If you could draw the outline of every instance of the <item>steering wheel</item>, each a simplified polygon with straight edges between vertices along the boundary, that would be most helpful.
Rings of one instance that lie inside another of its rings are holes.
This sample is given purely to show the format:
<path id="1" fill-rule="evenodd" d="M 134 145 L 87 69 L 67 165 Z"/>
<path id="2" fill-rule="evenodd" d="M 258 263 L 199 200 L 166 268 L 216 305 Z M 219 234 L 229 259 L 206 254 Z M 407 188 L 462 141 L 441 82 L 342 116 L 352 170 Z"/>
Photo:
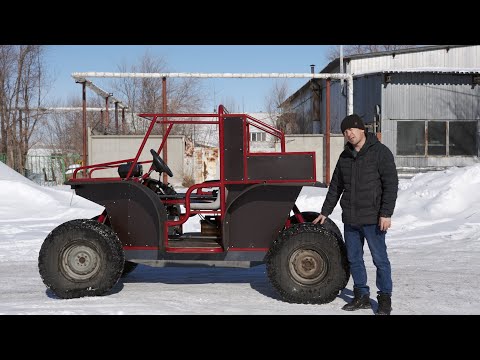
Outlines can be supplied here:
<path id="1" fill-rule="evenodd" d="M 153 165 L 156 171 L 160 173 L 164 172 L 171 177 L 174 175 L 168 166 L 154 149 L 151 149 L 150 152 L 152 154 L 153 158 Z"/>

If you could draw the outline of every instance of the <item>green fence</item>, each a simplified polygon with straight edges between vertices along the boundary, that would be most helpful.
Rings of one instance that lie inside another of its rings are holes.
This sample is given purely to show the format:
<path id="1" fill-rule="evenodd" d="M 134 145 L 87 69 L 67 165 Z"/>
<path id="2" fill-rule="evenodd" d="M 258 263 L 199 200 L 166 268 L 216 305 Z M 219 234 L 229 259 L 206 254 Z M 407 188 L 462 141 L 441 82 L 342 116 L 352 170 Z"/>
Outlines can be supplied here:
<path id="1" fill-rule="evenodd" d="M 69 154 L 67 155 L 28 155 L 25 166 L 25 171 L 23 175 L 37 184 L 47 186 L 62 185 L 66 180 L 66 160 L 68 165 L 79 163 L 81 160 L 80 156 L 76 154 Z M 0 153 L 0 161 L 6 164 L 6 154 Z"/>

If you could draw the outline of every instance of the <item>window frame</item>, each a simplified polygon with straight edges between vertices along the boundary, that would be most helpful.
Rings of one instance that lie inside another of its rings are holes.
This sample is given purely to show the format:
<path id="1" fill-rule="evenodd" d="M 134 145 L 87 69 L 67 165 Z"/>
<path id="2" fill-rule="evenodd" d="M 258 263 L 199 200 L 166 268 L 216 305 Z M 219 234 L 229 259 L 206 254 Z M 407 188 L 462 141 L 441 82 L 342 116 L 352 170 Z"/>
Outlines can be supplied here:
<path id="1" fill-rule="evenodd" d="M 477 153 L 470 155 L 469 154 L 453 155 L 450 154 L 450 124 L 465 123 L 472 123 L 476 127 L 478 127 L 478 120 L 410 120 L 397 120 L 396 131 L 396 156 L 409 157 L 478 157 L 478 138 L 476 136 L 474 139 L 475 143 L 474 145 L 477 151 Z M 399 124 L 408 122 L 424 123 L 424 155 L 416 154 L 399 154 Z M 444 142 L 445 148 L 445 154 L 438 155 L 436 154 L 429 154 L 428 150 L 430 145 L 429 144 L 429 126 L 428 126 L 431 121 L 437 123 L 441 122 L 445 123 L 445 138 Z"/>
<path id="2" fill-rule="evenodd" d="M 265 142 L 266 140 L 266 133 L 264 132 L 259 131 L 257 132 L 250 132 L 250 141 L 253 142 Z M 257 138 L 260 137 L 260 140 Z"/>

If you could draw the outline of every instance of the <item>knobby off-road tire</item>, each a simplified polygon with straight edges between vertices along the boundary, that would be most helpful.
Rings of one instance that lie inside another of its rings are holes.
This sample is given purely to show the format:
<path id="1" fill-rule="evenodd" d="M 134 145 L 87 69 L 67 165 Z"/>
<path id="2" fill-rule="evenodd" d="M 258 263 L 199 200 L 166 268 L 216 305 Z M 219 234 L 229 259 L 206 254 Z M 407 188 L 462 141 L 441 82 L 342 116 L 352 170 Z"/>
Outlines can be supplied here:
<path id="1" fill-rule="evenodd" d="M 331 219 L 327 217 L 324 224 L 317 223 L 316 226 L 319 227 L 324 228 L 329 231 L 333 233 L 336 237 L 340 248 L 342 252 L 343 259 L 345 260 L 345 265 L 349 269 L 345 243 L 344 242 L 343 237 L 338 227 Z M 301 212 L 302 216 L 306 222 L 311 222 L 319 216 L 319 213 L 315 212 Z M 298 222 L 294 214 L 290 218 L 291 224 L 297 224 Z"/>
<path id="2" fill-rule="evenodd" d="M 94 220 L 88 219 L 68 221 L 60 225 L 49 234 L 42 245 L 39 255 L 38 263 L 40 275 L 45 285 L 53 291 L 58 297 L 66 299 L 87 296 L 98 296 L 106 294 L 119 280 L 124 268 L 125 257 L 121 242 L 111 228 Z"/>
<path id="3" fill-rule="evenodd" d="M 334 234 L 322 227 L 309 223 L 296 224 L 280 233 L 269 250 L 266 257 L 267 273 L 271 283 L 285 301 L 293 303 L 320 304 L 331 302 L 346 285 L 349 278 L 348 262 L 339 242 Z"/>

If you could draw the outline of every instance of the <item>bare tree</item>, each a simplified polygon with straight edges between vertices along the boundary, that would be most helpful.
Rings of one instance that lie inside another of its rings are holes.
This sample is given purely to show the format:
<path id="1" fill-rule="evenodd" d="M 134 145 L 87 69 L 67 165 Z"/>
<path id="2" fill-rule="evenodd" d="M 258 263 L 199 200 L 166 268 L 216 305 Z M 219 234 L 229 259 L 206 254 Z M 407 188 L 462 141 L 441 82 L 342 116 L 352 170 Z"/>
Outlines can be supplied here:
<path id="1" fill-rule="evenodd" d="M 126 78 L 112 80 L 112 88 L 122 96 L 126 98 L 130 114 L 129 122 L 132 133 L 144 133 L 149 124 L 144 120 L 136 118 L 134 113 L 161 113 L 163 109 L 162 88 L 162 79 L 158 78 Z M 166 86 L 167 90 L 167 113 L 182 113 L 197 112 L 201 109 L 204 98 L 198 79 L 182 79 L 168 78 Z M 146 52 L 139 61 L 139 64 L 129 66 L 125 63 L 118 66 L 119 71 L 124 72 L 159 73 L 168 71 L 166 62 L 163 57 L 155 58 Z M 172 133 L 185 133 L 191 131 L 185 127 L 177 128 L 172 129 Z M 161 133 L 162 127 L 156 127 L 156 133 Z"/>
<path id="2" fill-rule="evenodd" d="M 391 51 L 417 47 L 417 45 L 344 45 L 343 48 L 344 56 L 363 54 L 385 51 Z M 334 60 L 340 56 L 340 45 L 336 45 L 329 48 L 327 55 L 328 60 L 330 61 Z"/>
<path id="3" fill-rule="evenodd" d="M 38 110 L 42 103 L 42 91 L 45 87 L 45 66 L 43 62 L 43 47 L 38 45 L 1 45 L 0 50 L 0 124 L 1 131 L 0 152 L 7 154 L 7 164 L 23 174 L 27 156 L 31 144 L 30 140 L 35 131 L 38 122 L 43 115 Z"/>
<path id="4" fill-rule="evenodd" d="M 136 116 L 137 113 L 161 113 L 163 104 L 162 93 L 162 79 L 156 78 L 121 78 L 110 82 L 116 98 L 124 101 L 130 109 L 125 113 L 127 125 L 126 134 L 143 134 L 149 126 L 149 122 Z M 46 118 L 43 122 L 42 133 L 42 142 L 57 153 L 63 155 L 68 164 L 83 153 L 82 124 L 82 111 L 72 112 L 54 112 L 46 113 Z M 168 79 L 167 85 L 168 113 L 197 112 L 202 103 L 201 93 L 198 81 L 174 81 L 175 79 Z M 141 58 L 140 63 L 130 67 L 125 63 L 118 66 L 120 72 L 140 72 L 151 73 L 166 72 L 166 64 L 163 58 L 153 58 L 147 53 Z M 93 134 L 114 133 L 114 122 L 110 121 L 107 126 L 105 110 L 87 112 L 87 125 Z M 105 101 L 101 96 L 87 96 L 87 107 L 105 108 Z M 76 107 L 82 108 L 82 101 L 79 97 L 69 99 L 63 104 L 58 103 L 54 106 Z M 191 134 L 191 130 L 176 126 L 171 133 L 182 133 Z M 161 134 L 162 126 L 156 126 L 154 133 Z M 112 117 L 111 111 L 108 117 Z"/>
<path id="5" fill-rule="evenodd" d="M 10 128 L 11 124 L 10 113 L 9 98 L 11 83 L 11 79 L 15 65 L 14 61 L 15 55 L 13 46 L 4 45 L 0 45 L 0 122 L 0 153 L 6 154 L 8 149 Z"/>
<path id="6" fill-rule="evenodd" d="M 265 105 L 270 118 L 274 120 L 274 126 L 286 133 L 295 133 L 295 114 L 291 107 L 291 105 L 286 101 L 290 92 L 287 81 L 288 80 L 284 79 L 282 80 L 276 80 L 273 85 L 269 93 L 265 99 Z"/>
<path id="7" fill-rule="evenodd" d="M 228 112 L 233 113 L 238 113 L 240 112 L 238 104 L 232 96 L 225 96 L 220 99 L 220 102 Z"/>
<path id="8" fill-rule="evenodd" d="M 83 154 L 83 144 L 82 111 L 66 111 L 59 112 L 51 111 L 47 111 L 41 125 L 41 133 L 40 140 L 46 147 L 51 149 L 55 154 L 62 155 L 65 160 L 66 164 L 71 164 L 78 160 Z M 101 134 L 105 133 L 105 110 L 100 110 L 95 112 L 87 111 L 87 125 L 93 134 Z M 75 97 L 70 97 L 63 103 L 58 103 L 52 104 L 52 107 L 69 107 L 82 109 L 82 99 Z M 87 97 L 89 107 L 104 108 L 105 104 L 104 99 L 97 96 Z"/>

